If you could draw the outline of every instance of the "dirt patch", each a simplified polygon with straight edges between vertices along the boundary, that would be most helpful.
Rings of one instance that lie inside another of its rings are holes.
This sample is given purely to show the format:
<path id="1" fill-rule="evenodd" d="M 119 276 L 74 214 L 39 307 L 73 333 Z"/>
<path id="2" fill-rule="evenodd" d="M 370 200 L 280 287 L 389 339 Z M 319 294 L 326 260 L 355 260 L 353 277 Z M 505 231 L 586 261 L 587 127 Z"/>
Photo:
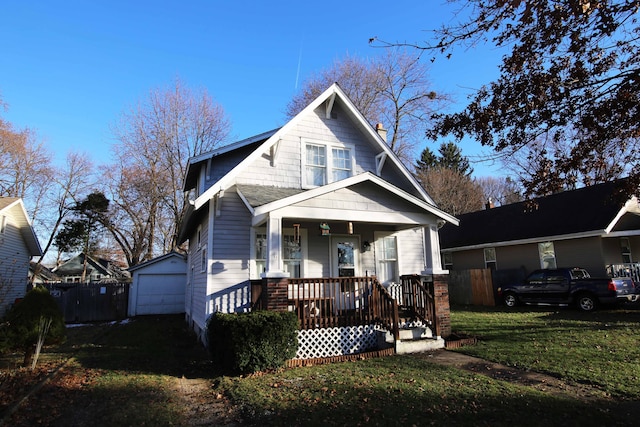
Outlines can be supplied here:
<path id="1" fill-rule="evenodd" d="M 198 379 L 188 379 L 183 377 L 175 379 L 175 391 L 185 408 L 184 414 L 185 426 L 233 426 L 237 425 L 237 411 L 233 405 L 221 394 L 213 390 L 210 380 Z"/>
<path id="2" fill-rule="evenodd" d="M 447 350 L 439 350 L 433 352 L 420 354 L 421 356 L 435 363 L 452 367 L 487 376 L 497 380 L 506 381 L 516 384 L 533 388 L 546 393 L 578 399 L 582 401 L 595 401 L 607 398 L 606 393 L 594 387 L 582 384 L 569 383 L 549 375 L 513 368 L 456 352 Z"/>

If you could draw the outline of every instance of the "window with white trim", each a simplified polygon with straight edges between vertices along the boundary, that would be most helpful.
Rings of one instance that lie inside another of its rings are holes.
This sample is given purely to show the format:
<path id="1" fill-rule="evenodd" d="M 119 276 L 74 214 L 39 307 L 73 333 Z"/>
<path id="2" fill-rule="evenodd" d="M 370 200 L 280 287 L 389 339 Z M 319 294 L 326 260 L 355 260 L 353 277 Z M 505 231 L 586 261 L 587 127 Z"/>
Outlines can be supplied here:
<path id="1" fill-rule="evenodd" d="M 206 245 L 203 245 L 201 249 L 201 254 L 200 258 L 201 262 L 201 272 L 206 272 L 207 270 L 207 256 Z"/>
<path id="2" fill-rule="evenodd" d="M 631 254 L 630 241 L 628 237 L 621 237 L 620 240 L 621 249 L 622 261 L 623 263 L 628 264 L 632 263 L 632 258 Z"/>
<path id="3" fill-rule="evenodd" d="M 557 268 L 556 264 L 555 251 L 553 242 L 538 243 L 538 248 L 541 268 L 553 268 L 553 269 Z"/>
<path id="4" fill-rule="evenodd" d="M 484 248 L 485 269 L 486 268 L 488 268 L 492 270 L 496 270 L 497 267 L 497 263 L 496 254 L 495 248 Z"/>
<path id="5" fill-rule="evenodd" d="M 377 274 L 378 278 L 382 284 L 387 284 L 395 282 L 398 280 L 398 262 L 397 239 L 395 236 L 385 236 L 377 239 L 377 247 L 378 269 Z"/>
<path id="6" fill-rule="evenodd" d="M 354 151 L 353 147 L 340 144 L 327 144 L 312 142 L 308 142 L 304 144 L 303 161 L 304 159 L 303 172 L 303 187 L 315 187 L 320 186 L 347 178 L 353 175 L 354 155 Z"/>
<path id="7" fill-rule="evenodd" d="M 444 270 L 449 270 L 453 269 L 453 259 L 452 252 L 443 252 L 442 255 L 442 265 Z"/>
<path id="8" fill-rule="evenodd" d="M 303 250 L 303 238 L 307 234 L 303 232 L 296 236 L 293 230 L 286 229 L 283 236 L 282 254 L 283 270 L 289 273 L 291 277 L 302 278 Z M 254 252 L 256 271 L 252 275 L 253 278 L 259 278 L 261 274 L 266 272 L 267 244 L 267 235 L 263 228 L 255 233 L 254 248 Z"/>

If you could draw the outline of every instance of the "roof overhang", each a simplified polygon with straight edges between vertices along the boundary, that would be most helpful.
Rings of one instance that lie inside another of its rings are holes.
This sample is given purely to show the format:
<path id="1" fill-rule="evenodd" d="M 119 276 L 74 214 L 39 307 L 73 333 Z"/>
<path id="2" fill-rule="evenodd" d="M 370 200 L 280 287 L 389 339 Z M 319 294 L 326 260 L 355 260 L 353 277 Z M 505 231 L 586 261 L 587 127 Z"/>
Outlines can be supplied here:
<path id="1" fill-rule="evenodd" d="M 636 196 L 632 196 L 619 211 L 612 221 L 608 225 L 605 230 L 606 233 L 611 233 L 613 229 L 623 216 L 626 214 L 640 215 L 640 204 Z"/>
<path id="2" fill-rule="evenodd" d="M 312 209 L 294 206 L 298 203 L 365 182 L 369 182 L 392 193 L 397 197 L 419 208 L 419 212 L 387 212 L 381 213 L 367 212 L 366 222 L 392 223 L 399 225 L 412 226 L 423 225 L 433 221 L 433 216 L 439 221 L 448 222 L 454 225 L 458 225 L 458 219 L 430 204 L 398 188 L 379 177 L 369 172 L 361 174 L 323 186 L 312 189 L 258 206 L 252 206 L 241 190 L 237 190 L 240 197 L 253 216 L 252 225 L 256 226 L 265 222 L 269 215 L 277 214 L 283 217 L 297 217 L 313 219 L 354 220 L 354 212 L 347 209 L 316 208 Z M 359 211 L 360 220 L 363 214 Z"/>
<path id="3" fill-rule="evenodd" d="M 22 199 L 17 198 L 1 209 L 0 208 L 0 213 L 11 213 L 13 217 L 17 220 L 21 235 L 28 249 L 31 256 L 42 256 L 42 250 L 38 239 L 32 226 L 27 212 Z"/>

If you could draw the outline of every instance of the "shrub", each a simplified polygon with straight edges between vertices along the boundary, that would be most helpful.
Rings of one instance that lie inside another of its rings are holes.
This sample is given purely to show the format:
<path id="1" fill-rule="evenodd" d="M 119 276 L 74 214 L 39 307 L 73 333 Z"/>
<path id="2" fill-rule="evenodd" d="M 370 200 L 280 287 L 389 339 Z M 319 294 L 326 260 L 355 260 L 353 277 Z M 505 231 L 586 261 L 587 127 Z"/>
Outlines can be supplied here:
<path id="1" fill-rule="evenodd" d="M 44 337 L 44 344 L 58 344 L 64 342 L 66 335 L 66 331 L 63 316 L 54 298 L 50 295 L 48 290 L 42 287 L 36 287 L 27 293 L 25 297 L 11 308 L 4 319 L 2 331 L 3 336 L 1 340 L 8 349 L 25 351 L 24 365 L 29 367 L 36 351 L 36 346 L 43 335 L 43 325 L 47 326 Z"/>
<path id="2" fill-rule="evenodd" d="M 215 313 L 208 319 L 207 326 L 208 345 L 212 360 L 222 369 L 236 373 L 248 373 L 283 367 L 288 359 L 294 358 L 298 347 L 297 335 L 298 323 L 295 313 L 291 312 L 280 312 L 258 311 L 249 313 L 233 314 Z"/>

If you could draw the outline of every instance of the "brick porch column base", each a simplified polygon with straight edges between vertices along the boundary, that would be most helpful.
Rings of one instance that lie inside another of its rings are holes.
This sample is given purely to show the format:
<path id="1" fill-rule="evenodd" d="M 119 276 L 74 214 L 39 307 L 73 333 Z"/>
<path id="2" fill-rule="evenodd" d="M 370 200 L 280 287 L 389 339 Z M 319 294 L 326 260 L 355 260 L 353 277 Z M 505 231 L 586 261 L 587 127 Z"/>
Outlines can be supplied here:
<path id="1" fill-rule="evenodd" d="M 438 274 L 433 274 L 434 290 L 434 294 L 436 310 L 436 316 L 440 331 L 440 335 L 445 338 L 451 335 L 451 328 L 450 309 L 448 285 L 448 275 Z"/>
<path id="2" fill-rule="evenodd" d="M 274 277 L 272 278 L 263 278 L 262 285 L 262 293 L 264 300 L 264 306 L 266 310 L 275 311 L 288 311 L 288 287 L 289 281 L 287 277 Z"/>

